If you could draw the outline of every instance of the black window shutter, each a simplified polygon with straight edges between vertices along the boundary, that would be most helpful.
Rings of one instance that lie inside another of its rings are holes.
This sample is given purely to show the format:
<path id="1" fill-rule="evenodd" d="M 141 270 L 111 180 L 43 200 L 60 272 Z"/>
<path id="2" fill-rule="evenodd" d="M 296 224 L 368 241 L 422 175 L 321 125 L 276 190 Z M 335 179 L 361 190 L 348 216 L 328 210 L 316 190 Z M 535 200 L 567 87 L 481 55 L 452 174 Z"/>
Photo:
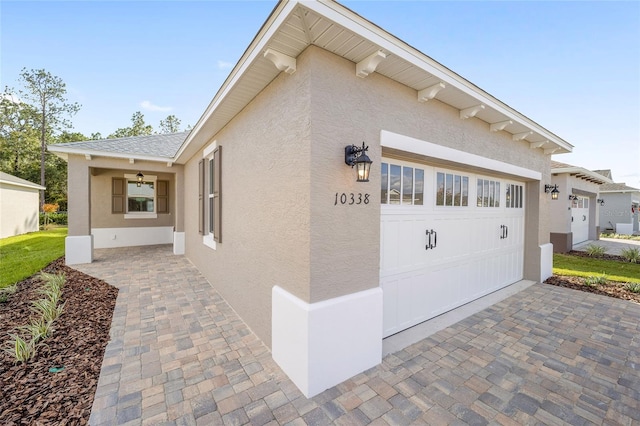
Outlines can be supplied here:
<path id="1" fill-rule="evenodd" d="M 204 198 L 205 182 L 205 160 L 203 159 L 198 162 L 198 184 L 199 188 L 198 209 L 198 228 L 200 234 L 204 234 L 204 226 L 205 214 L 204 210 L 205 206 Z"/>
<path id="2" fill-rule="evenodd" d="M 125 194 L 126 182 L 124 178 L 114 177 L 112 180 L 112 214 L 125 214 Z"/>
<path id="3" fill-rule="evenodd" d="M 222 243 L 221 232 L 221 206 L 222 200 L 221 187 L 221 146 L 218 146 L 214 151 L 214 186 L 213 190 L 214 204 L 214 240 L 219 243 Z"/>

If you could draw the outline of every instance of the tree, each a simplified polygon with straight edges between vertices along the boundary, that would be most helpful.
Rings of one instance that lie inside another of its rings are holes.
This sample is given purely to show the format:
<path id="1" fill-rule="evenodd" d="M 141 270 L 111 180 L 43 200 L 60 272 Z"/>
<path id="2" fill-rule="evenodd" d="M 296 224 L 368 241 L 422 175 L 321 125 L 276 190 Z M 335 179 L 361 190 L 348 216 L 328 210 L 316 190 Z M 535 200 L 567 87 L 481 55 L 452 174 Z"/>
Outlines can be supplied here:
<path id="1" fill-rule="evenodd" d="M 100 132 L 95 132 L 90 135 L 90 140 L 98 140 L 103 139 L 103 138 Z"/>
<path id="2" fill-rule="evenodd" d="M 80 108 L 79 103 L 69 103 L 66 98 L 66 85 L 60 77 L 54 76 L 44 69 L 30 70 L 23 68 L 20 77 L 26 90 L 19 92 L 21 97 L 37 112 L 34 118 L 35 127 L 39 130 L 40 146 L 40 184 L 46 187 L 45 174 L 45 168 L 47 139 L 51 140 L 58 131 L 72 126 L 67 118 L 77 113 Z M 45 202 L 45 194 L 42 190 L 40 202 L 41 209 Z"/>
<path id="3" fill-rule="evenodd" d="M 131 127 L 120 128 L 116 130 L 113 134 L 109 135 L 108 138 L 118 138 L 136 136 L 140 136 L 149 135 L 153 134 L 153 128 L 151 125 L 147 125 L 144 120 L 144 116 L 139 110 L 133 114 L 131 119 L 132 123 Z"/>
<path id="4" fill-rule="evenodd" d="M 160 121 L 160 133 L 164 134 L 171 133 L 175 133 L 180 131 L 181 120 L 174 115 L 169 115 L 165 119 Z"/>
<path id="5" fill-rule="evenodd" d="M 0 94 L 0 169 L 8 172 L 18 177 L 32 181 L 37 181 L 37 170 L 33 165 L 37 166 L 39 153 L 37 131 L 34 127 L 34 119 L 36 112 L 32 107 L 19 101 L 15 96 L 15 90 L 5 87 L 4 93 Z"/>

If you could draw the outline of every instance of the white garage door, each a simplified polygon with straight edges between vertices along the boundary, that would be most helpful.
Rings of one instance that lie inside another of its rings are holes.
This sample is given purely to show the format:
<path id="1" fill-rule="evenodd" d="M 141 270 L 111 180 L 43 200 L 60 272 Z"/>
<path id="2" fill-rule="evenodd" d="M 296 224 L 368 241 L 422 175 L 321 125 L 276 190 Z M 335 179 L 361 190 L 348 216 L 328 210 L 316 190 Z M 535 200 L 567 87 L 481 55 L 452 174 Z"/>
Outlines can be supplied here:
<path id="1" fill-rule="evenodd" d="M 572 208 L 571 212 L 572 216 L 571 229 L 573 241 L 574 245 L 588 240 L 589 236 L 589 199 L 586 197 L 577 196 L 577 199 L 572 201 Z"/>
<path id="2" fill-rule="evenodd" d="M 389 336 L 522 279 L 524 244 L 524 183 L 495 177 L 438 168 L 383 158 L 382 168 L 381 245 L 381 264 L 380 271 L 384 308 L 384 337 Z"/>

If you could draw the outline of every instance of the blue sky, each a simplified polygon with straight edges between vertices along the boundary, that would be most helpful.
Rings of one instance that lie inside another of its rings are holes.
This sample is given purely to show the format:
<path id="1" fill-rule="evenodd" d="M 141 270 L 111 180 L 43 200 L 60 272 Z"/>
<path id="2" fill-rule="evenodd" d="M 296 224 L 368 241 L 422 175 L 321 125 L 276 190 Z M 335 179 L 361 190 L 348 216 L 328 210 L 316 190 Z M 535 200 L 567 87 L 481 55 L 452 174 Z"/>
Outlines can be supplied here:
<path id="1" fill-rule="evenodd" d="M 615 180 L 640 188 L 640 2 L 448 1 L 347 1 L 343 4 L 418 49 L 574 145 L 574 152 L 553 159 L 591 169 L 612 168 Z M 67 84 L 69 99 L 83 105 L 73 120 L 75 130 L 88 135 L 99 131 L 105 136 L 120 127 L 129 126 L 132 113 L 142 111 L 147 122 L 157 128 L 160 120 L 172 113 L 182 120 L 183 125 L 195 123 L 275 5 L 275 1 L 142 1 L 138 2 L 122 1 L 0 1 L 0 85 L 17 86 L 20 69 L 42 68 L 62 78 Z"/>

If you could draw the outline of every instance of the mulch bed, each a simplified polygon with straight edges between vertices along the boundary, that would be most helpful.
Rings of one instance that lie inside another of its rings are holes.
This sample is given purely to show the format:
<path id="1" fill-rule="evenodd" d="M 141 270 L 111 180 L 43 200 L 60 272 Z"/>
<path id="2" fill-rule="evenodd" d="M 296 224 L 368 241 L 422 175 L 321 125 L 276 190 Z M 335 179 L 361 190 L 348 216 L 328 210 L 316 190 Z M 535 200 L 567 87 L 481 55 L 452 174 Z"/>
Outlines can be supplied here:
<path id="1" fill-rule="evenodd" d="M 0 425 L 84 425 L 88 423 L 102 363 L 105 348 L 109 340 L 109 332 L 118 290 L 104 281 L 91 277 L 64 265 L 64 257 L 47 266 L 43 271 L 51 273 L 64 273 L 67 278 L 63 291 L 62 300 L 65 304 L 64 313 L 53 323 L 54 333 L 44 340 L 35 357 L 25 364 L 16 364 L 13 357 L 4 351 L 0 351 Z M 19 283 L 19 291 L 5 303 L 0 303 L 0 347 L 6 348 L 10 333 L 17 333 L 17 327 L 29 324 L 31 302 L 43 297 L 35 291 L 42 285 L 35 275 Z M 64 366 L 62 371 L 55 373 L 49 372 L 49 368 Z"/>
<path id="2" fill-rule="evenodd" d="M 624 283 L 610 282 L 593 286 L 584 285 L 584 278 L 580 277 L 554 275 L 545 280 L 545 283 L 562 287 L 608 296 L 640 303 L 640 293 L 634 293 L 624 288 Z M 613 261 L 626 262 L 622 256 L 604 254 L 596 258 Z M 571 251 L 566 254 L 582 257 L 590 257 L 586 252 L 580 251 Z"/>

